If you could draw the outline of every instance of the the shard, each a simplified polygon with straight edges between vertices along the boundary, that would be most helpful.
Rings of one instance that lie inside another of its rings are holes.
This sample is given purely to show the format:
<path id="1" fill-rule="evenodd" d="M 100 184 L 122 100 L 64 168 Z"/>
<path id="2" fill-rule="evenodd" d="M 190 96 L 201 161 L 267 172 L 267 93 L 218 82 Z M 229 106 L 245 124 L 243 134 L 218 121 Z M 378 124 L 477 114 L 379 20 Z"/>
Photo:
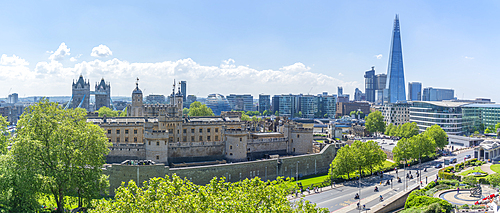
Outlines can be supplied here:
<path id="1" fill-rule="evenodd" d="M 387 75 L 387 101 L 391 103 L 395 103 L 401 101 L 406 101 L 405 83 L 404 76 L 403 59 L 401 38 L 400 31 L 399 19 L 398 15 L 396 15 L 394 23 L 389 59 Z"/>

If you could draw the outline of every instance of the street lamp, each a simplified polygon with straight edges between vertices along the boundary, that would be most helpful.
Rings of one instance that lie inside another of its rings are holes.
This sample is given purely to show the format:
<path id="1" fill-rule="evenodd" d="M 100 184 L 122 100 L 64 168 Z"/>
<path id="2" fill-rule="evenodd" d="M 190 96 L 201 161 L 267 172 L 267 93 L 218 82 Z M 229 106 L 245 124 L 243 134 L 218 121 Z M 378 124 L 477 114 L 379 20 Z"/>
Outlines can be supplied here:
<path id="1" fill-rule="evenodd" d="M 358 201 L 359 205 L 358 209 L 360 213 L 361 211 L 361 202 L 360 204 L 361 198 L 360 199 L 361 194 L 361 190 L 360 183 L 361 177 L 361 173 L 359 174 L 358 183 L 358 192 L 359 190 L 358 197 Z"/>

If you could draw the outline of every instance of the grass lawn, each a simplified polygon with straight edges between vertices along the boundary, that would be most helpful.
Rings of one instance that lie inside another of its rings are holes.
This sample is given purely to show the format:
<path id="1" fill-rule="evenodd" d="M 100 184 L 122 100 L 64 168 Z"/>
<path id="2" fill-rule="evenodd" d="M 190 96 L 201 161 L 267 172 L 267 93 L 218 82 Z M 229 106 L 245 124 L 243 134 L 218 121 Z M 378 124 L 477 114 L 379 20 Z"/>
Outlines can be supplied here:
<path id="1" fill-rule="evenodd" d="M 487 173 L 481 170 L 480 166 L 476 166 L 478 167 L 475 167 L 472 169 L 459 173 L 459 175 L 464 176 L 466 176 L 471 173 L 478 172 L 485 174 L 487 174 Z"/>
<path id="2" fill-rule="evenodd" d="M 490 168 L 491 170 L 495 172 L 500 174 L 500 164 L 493 164 L 495 165 L 491 165 Z"/>
<path id="3" fill-rule="evenodd" d="M 328 174 L 325 174 L 325 175 L 307 178 L 299 180 L 297 181 L 300 182 L 301 182 L 303 187 L 307 187 L 311 185 L 311 184 L 316 185 L 318 185 L 323 182 L 328 178 Z M 392 162 L 385 160 L 382 167 L 387 167 L 393 164 Z M 349 175 L 351 178 L 355 177 L 355 174 L 353 173 Z M 365 170 L 365 174 L 369 174 L 370 172 L 369 170 Z M 347 175 L 346 176 L 345 174 L 344 179 L 347 179 Z M 376 170 L 375 168 L 374 171 Z"/>

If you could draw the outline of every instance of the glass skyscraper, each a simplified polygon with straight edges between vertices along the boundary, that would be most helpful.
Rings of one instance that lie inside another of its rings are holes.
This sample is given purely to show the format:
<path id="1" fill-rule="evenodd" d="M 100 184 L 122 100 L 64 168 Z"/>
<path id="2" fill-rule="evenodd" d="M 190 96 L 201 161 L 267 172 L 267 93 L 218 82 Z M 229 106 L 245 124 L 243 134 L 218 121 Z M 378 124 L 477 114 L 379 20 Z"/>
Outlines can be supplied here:
<path id="1" fill-rule="evenodd" d="M 399 101 L 406 101 L 406 96 L 404 75 L 403 60 L 401 39 L 400 32 L 399 19 L 397 14 L 394 23 L 394 27 L 392 37 L 390 52 L 388 68 L 387 83 L 387 101 L 391 103 L 395 103 Z"/>
<path id="2" fill-rule="evenodd" d="M 422 99 L 422 84 L 419 82 L 409 82 L 408 85 L 408 101 L 421 101 Z"/>

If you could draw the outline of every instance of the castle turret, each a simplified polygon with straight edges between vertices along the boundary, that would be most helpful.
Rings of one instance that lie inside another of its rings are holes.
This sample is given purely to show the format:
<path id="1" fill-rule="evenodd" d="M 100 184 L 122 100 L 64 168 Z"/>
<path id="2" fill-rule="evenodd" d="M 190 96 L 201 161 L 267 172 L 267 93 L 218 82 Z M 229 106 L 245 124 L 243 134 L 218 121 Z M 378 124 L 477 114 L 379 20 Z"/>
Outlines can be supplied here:
<path id="1" fill-rule="evenodd" d="M 224 129 L 225 145 L 225 158 L 229 161 L 246 161 L 247 159 L 247 150 L 248 132 L 244 130 L 238 129 Z"/>
<path id="2" fill-rule="evenodd" d="M 110 93 L 110 84 L 105 82 L 103 77 L 98 85 L 96 82 L 95 91 L 95 109 L 98 110 L 102 107 L 105 106 L 109 108 L 110 108 L 111 104 Z"/>
<path id="3" fill-rule="evenodd" d="M 90 83 L 84 79 L 82 75 L 80 75 L 79 78 L 76 83 L 74 82 L 73 81 L 72 88 L 72 100 L 71 107 L 74 108 L 80 107 L 85 109 L 89 112 L 90 94 Z"/>
<path id="4" fill-rule="evenodd" d="M 145 116 L 144 115 L 143 96 L 143 95 L 142 91 L 138 88 L 138 80 L 140 79 L 137 79 L 136 86 L 132 93 L 132 105 L 130 105 L 128 110 L 127 111 L 128 116 L 137 117 Z"/>

